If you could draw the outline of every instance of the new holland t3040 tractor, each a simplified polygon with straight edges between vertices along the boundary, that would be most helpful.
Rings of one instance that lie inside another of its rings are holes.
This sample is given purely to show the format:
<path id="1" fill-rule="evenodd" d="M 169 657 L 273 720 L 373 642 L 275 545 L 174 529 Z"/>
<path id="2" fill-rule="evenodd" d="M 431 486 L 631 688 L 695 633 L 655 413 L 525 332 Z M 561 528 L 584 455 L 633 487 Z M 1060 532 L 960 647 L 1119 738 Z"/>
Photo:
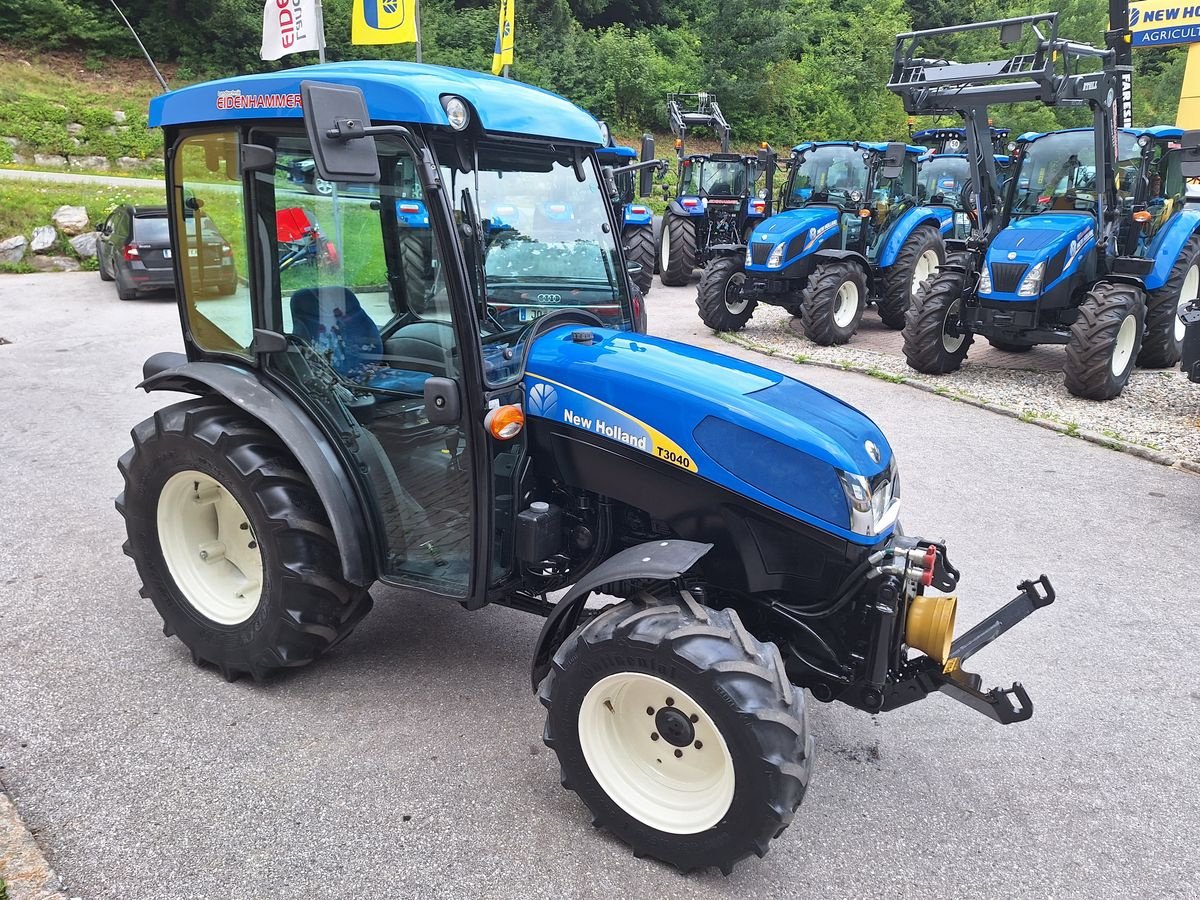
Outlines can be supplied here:
<path id="1" fill-rule="evenodd" d="M 801 319 L 806 336 L 820 345 L 846 344 L 858 328 L 870 297 L 874 294 L 881 319 L 889 328 L 902 328 L 911 297 L 945 258 L 943 235 L 951 230 L 954 216 L 949 206 L 922 206 L 918 199 L 918 159 L 926 151 L 914 145 L 838 141 L 800 144 L 793 149 L 788 178 L 779 213 L 756 225 L 746 244 L 723 252 L 704 272 L 696 301 L 702 321 L 717 332 L 742 330 L 759 302 L 782 306 Z"/>
<path id="2" fill-rule="evenodd" d="M 515 82 L 456 70 L 400 63 L 353 61 L 191 85 L 153 100 L 150 121 L 165 132 L 167 187 L 185 353 L 159 353 L 144 363 L 142 389 L 190 394 L 137 425 L 119 467 L 126 486 L 117 501 L 144 595 L 196 661 L 231 679 L 305 665 L 346 638 L 373 606 L 368 590 L 377 580 L 477 610 L 495 603 L 545 617 L 532 656 L 532 686 L 547 712 L 544 739 L 596 822 L 645 854 L 689 870 L 761 855 L 791 821 L 808 784 L 814 754 L 805 711 L 809 696 L 878 714 L 941 692 L 1004 724 L 1029 719 L 1033 706 L 1023 686 L 987 690 L 963 667 L 973 654 L 1055 596 L 1046 578 L 1021 583 L 1014 599 L 955 639 L 956 570 L 944 544 L 901 533 L 899 466 L 888 440 L 867 417 L 831 396 L 768 369 L 638 332 L 618 225 L 597 157 L 602 138 L 595 120 L 565 100 Z M 279 156 L 311 156 L 331 191 L 317 200 L 341 264 L 278 270 L 274 230 L 282 183 L 274 171 Z M 409 169 L 417 173 L 433 239 L 427 271 L 410 272 L 395 202 Z M 200 214 L 226 235 L 243 278 L 229 296 L 214 295 L 194 250 Z M 351 186 L 373 184 L 380 201 L 366 202 Z"/>

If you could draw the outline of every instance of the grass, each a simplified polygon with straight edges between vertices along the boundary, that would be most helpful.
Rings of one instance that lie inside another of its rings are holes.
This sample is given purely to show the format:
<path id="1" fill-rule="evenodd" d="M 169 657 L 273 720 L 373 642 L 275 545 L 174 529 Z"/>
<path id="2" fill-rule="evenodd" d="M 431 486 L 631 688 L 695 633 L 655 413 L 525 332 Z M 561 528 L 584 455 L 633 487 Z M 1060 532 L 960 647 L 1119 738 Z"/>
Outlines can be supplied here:
<path id="1" fill-rule="evenodd" d="M 880 369 L 872 367 L 866 370 L 866 374 L 871 377 L 892 383 L 901 384 L 906 382 L 905 376 L 890 373 Z"/>
<path id="2" fill-rule="evenodd" d="M 0 878 L 0 900 L 8 900 L 9 894 L 8 895 L 7 883 L 4 878 Z"/>

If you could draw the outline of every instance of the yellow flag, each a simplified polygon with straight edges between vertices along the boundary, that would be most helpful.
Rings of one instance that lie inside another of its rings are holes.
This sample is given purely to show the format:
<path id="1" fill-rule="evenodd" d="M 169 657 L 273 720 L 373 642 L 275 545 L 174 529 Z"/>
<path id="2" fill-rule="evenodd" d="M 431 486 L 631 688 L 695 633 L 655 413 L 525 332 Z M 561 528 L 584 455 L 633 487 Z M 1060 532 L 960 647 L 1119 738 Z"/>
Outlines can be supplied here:
<path id="1" fill-rule="evenodd" d="M 500 0 L 499 22 L 494 47 L 492 70 L 493 75 L 500 75 L 505 65 L 513 65 L 513 55 L 515 23 L 514 6 L 515 0 Z"/>
<path id="2" fill-rule="evenodd" d="M 399 43 L 419 43 L 415 7 L 417 0 L 353 0 L 351 40 L 353 44 L 368 45 Z"/>

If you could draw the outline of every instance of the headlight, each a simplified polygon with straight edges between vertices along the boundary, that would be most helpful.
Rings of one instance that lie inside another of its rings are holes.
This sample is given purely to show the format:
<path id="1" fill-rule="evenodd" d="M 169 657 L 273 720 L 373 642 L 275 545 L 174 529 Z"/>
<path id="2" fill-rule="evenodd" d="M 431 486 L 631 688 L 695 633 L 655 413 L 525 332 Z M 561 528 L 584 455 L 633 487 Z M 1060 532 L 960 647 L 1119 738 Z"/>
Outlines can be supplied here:
<path id="1" fill-rule="evenodd" d="M 839 476 L 850 509 L 850 528 L 857 533 L 872 536 L 877 535 L 893 525 L 898 518 L 900 501 L 898 468 L 894 456 L 888 468 L 870 479 L 864 476 L 840 471 Z"/>
<path id="2" fill-rule="evenodd" d="M 978 293 L 992 293 L 992 284 L 990 276 L 989 265 L 985 262 L 982 266 L 978 288 Z"/>
<path id="3" fill-rule="evenodd" d="M 776 244 L 767 260 L 767 268 L 777 268 L 781 266 L 786 248 L 786 242 L 781 242 Z"/>
<path id="4" fill-rule="evenodd" d="M 745 256 L 745 266 L 750 267 L 752 264 L 752 257 L 750 244 L 747 244 Z"/>
<path id="5" fill-rule="evenodd" d="M 1045 260 L 1033 266 L 1025 276 L 1021 283 L 1017 292 L 1019 296 L 1034 297 L 1040 293 L 1045 269 Z"/>
<path id="6" fill-rule="evenodd" d="M 469 109 L 464 100 L 456 96 L 448 95 L 441 98 L 441 102 L 446 113 L 450 125 L 455 131 L 460 131 L 466 128 L 469 121 Z"/>

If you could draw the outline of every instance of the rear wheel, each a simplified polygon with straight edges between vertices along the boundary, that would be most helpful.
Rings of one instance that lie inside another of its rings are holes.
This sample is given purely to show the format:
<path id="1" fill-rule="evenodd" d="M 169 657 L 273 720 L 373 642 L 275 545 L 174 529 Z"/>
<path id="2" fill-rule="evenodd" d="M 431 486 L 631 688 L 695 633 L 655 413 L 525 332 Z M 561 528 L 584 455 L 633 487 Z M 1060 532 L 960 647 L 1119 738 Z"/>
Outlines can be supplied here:
<path id="1" fill-rule="evenodd" d="M 802 295 L 800 307 L 801 319 L 806 336 L 815 343 L 826 346 L 843 344 L 850 340 L 861 322 L 867 299 L 866 275 L 860 267 L 853 262 L 836 261 L 818 264 L 810 275 L 807 287 Z"/>
<path id="2" fill-rule="evenodd" d="M 660 229 L 659 258 L 660 279 L 665 286 L 685 286 L 689 282 L 695 267 L 695 231 L 693 223 L 686 217 L 672 214 L 668 212 Z"/>
<path id="3" fill-rule="evenodd" d="M 973 340 L 973 335 L 964 325 L 962 316 L 965 275 L 962 271 L 942 270 L 937 272 L 913 301 L 908 310 L 903 335 L 903 350 L 909 366 L 920 372 L 928 374 L 946 374 L 959 369 Z"/>
<path id="4" fill-rule="evenodd" d="M 311 181 L 306 186 L 310 192 L 323 196 L 330 196 L 333 192 L 334 184 L 319 177 L 314 174 Z"/>
<path id="5" fill-rule="evenodd" d="M 1142 338 L 1145 313 L 1144 295 L 1137 287 L 1125 284 L 1100 282 L 1088 291 L 1079 307 L 1078 318 L 1071 327 L 1064 372 L 1066 388 L 1075 396 L 1096 400 L 1112 399 L 1121 393 L 1132 371 Z"/>
<path id="6" fill-rule="evenodd" d="M 1193 235 L 1184 245 L 1165 284 L 1158 289 L 1147 294 L 1144 335 L 1141 349 L 1136 360 L 1137 365 L 1146 368 L 1165 368 L 1174 366 L 1180 361 L 1185 327 L 1178 315 L 1188 303 L 1200 296 L 1200 235 Z"/>
<path id="7" fill-rule="evenodd" d="M 423 231 L 405 230 L 401 232 L 398 244 L 404 276 L 404 285 L 409 292 L 408 305 L 413 312 L 423 313 L 428 310 L 428 289 L 432 279 L 429 269 L 431 232 Z"/>
<path id="8" fill-rule="evenodd" d="M 881 277 L 881 289 L 876 301 L 880 318 L 887 327 L 898 330 L 904 328 L 907 310 L 925 282 L 936 272 L 945 259 L 945 247 L 940 231 L 932 225 L 926 225 L 914 230 L 902 247 L 893 264 L 884 271 Z"/>
<path id="9" fill-rule="evenodd" d="M 735 256 L 722 256 L 715 259 L 705 268 L 698 287 L 697 300 L 699 314 L 705 325 L 717 332 L 735 332 L 741 330 L 753 315 L 758 301 L 743 295 L 742 290 L 745 279 L 744 267 L 741 259 Z"/>
<path id="10" fill-rule="evenodd" d="M 653 237 L 653 229 L 649 226 L 635 226 L 624 229 L 623 242 L 627 250 L 627 259 L 640 265 L 642 270 L 633 279 L 644 296 L 652 287 L 656 252 Z"/>
<path id="11" fill-rule="evenodd" d="M 105 265 L 103 251 L 99 249 L 97 251 L 98 269 L 101 280 L 106 282 L 110 282 L 114 280 L 112 275 Z"/>
<path id="12" fill-rule="evenodd" d="M 136 288 L 128 287 L 123 284 L 118 273 L 114 279 L 118 298 L 123 301 L 129 301 L 137 298 L 137 292 Z"/>
<path id="13" fill-rule="evenodd" d="M 786 828 L 803 797 L 812 763 L 803 693 L 789 684 L 776 646 L 755 640 L 732 610 L 716 611 L 700 605 L 685 591 L 664 600 L 643 594 L 605 610 L 569 637 L 555 654 L 552 670 L 540 687 L 539 699 L 548 710 L 544 742 L 558 754 L 564 787 L 576 792 L 592 812 L 594 821 L 631 845 L 636 856 L 652 856 L 686 871 L 717 865 L 727 875 L 741 858 L 766 854 L 769 842 Z"/>
<path id="14" fill-rule="evenodd" d="M 194 661 L 212 663 L 230 681 L 245 673 L 258 679 L 278 668 L 304 665 L 345 637 L 372 606 L 368 590 L 343 581 L 338 550 L 320 500 L 306 475 L 274 433 L 222 400 L 203 398 L 167 406 L 132 430 L 133 446 L 118 462 L 126 486 L 116 505 L 125 520 L 128 537 L 123 549 L 134 561 L 143 583 L 141 594 L 152 601 L 164 621 L 164 634 L 177 636 L 190 649 Z"/>

